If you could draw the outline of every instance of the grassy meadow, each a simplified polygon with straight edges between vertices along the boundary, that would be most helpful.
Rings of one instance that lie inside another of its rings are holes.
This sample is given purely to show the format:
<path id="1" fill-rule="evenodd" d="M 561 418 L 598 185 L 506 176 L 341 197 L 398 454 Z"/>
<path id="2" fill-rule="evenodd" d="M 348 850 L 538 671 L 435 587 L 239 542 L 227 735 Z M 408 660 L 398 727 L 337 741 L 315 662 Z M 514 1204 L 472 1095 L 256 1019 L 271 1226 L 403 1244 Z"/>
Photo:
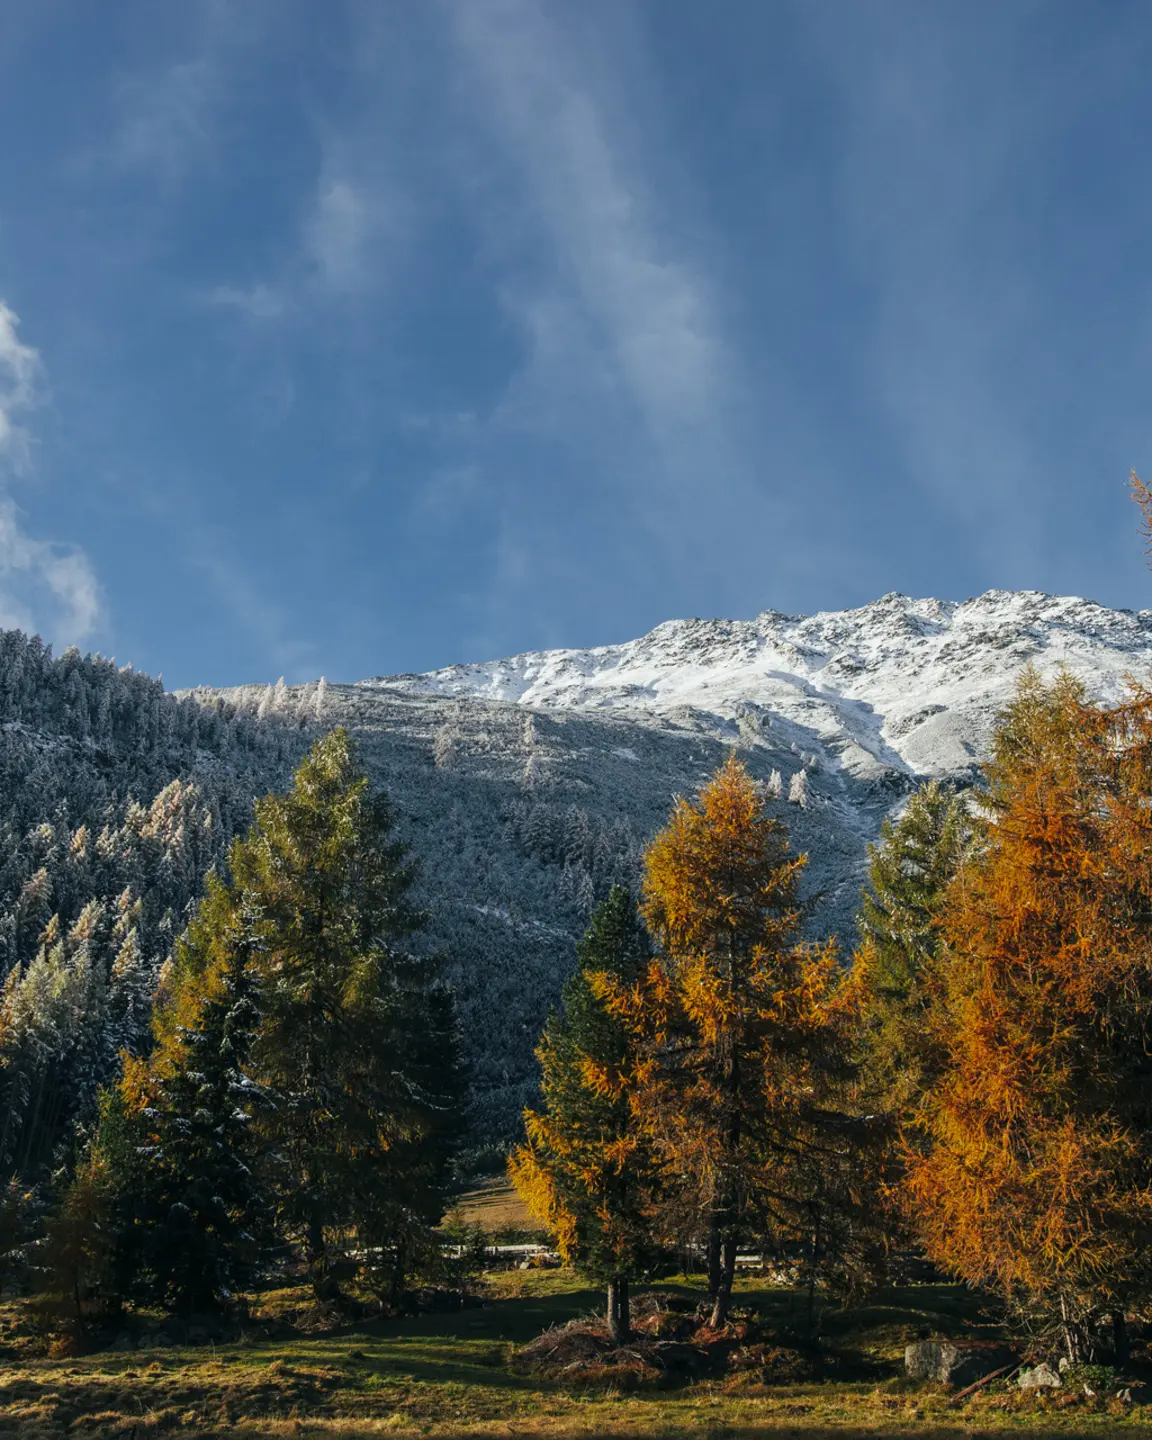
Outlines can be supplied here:
<path id="1" fill-rule="evenodd" d="M 308 1295 L 297 1288 L 265 1293 L 253 1309 L 253 1334 L 234 1343 L 73 1354 L 49 1354 L 17 1302 L 0 1310 L 0 1435 L 29 1440 L 143 1440 L 147 1437 L 308 1437 L 348 1440 L 363 1436 L 497 1437 L 510 1436 L 789 1436 L 796 1440 L 855 1435 L 968 1436 L 1005 1432 L 1023 1436 L 1152 1434 L 1144 1408 L 1062 1395 L 1037 1397 L 1003 1385 L 957 1405 L 945 1391 L 911 1385 L 899 1376 L 905 1341 L 929 1334 L 996 1336 L 961 1286 L 918 1286 L 890 1291 L 855 1309 L 824 1308 L 819 1316 L 825 1379 L 818 1383 L 764 1384 L 743 1376 L 668 1389 L 589 1388 L 520 1372 L 514 1365 L 515 1349 L 548 1328 L 598 1308 L 601 1298 L 567 1270 L 495 1271 L 482 1279 L 475 1303 L 461 1310 L 362 1323 L 311 1333 L 298 1323 L 308 1310 Z M 807 1296 L 750 1278 L 739 1282 L 739 1304 L 759 1310 L 784 1337 L 806 1320 Z M 661 1288 L 691 1293 L 693 1281 L 681 1276 Z"/>

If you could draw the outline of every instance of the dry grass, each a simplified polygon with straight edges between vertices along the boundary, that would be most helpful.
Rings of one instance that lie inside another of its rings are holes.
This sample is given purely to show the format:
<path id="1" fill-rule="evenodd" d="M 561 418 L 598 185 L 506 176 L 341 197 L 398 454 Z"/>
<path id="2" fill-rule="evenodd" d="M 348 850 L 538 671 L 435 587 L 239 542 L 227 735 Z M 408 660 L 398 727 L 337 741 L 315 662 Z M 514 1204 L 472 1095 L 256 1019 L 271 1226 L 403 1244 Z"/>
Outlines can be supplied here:
<path id="1" fill-rule="evenodd" d="M 953 1409 L 946 1394 L 887 1377 L 907 1336 L 927 1330 L 955 1330 L 972 1304 L 961 1292 L 938 1286 L 895 1292 L 867 1310 L 824 1313 L 825 1347 L 854 1377 L 821 1383 L 765 1385 L 741 1375 L 665 1391 L 592 1390 L 521 1372 L 514 1364 L 515 1350 L 545 1329 L 587 1313 L 599 1299 L 569 1274 L 547 1272 L 508 1279 L 494 1276 L 487 1308 L 232 1344 L 49 1359 L 27 1335 L 3 1334 L 0 1375 L 0 1436 L 32 1440 L 117 1440 L 292 1437 L 345 1440 L 378 1435 L 448 1437 L 764 1436 L 814 1440 L 862 1436 L 968 1437 L 1006 1432 L 1025 1437 L 1152 1434 L 1152 1424 L 1139 1409 L 1095 1408 L 1003 1389 Z M 760 1290 L 749 1280 L 741 1298 L 781 1325 L 800 1308 L 798 1296 Z M 0 1318 L 18 1318 L 11 1305 Z"/>
<path id="2" fill-rule="evenodd" d="M 503 1178 L 495 1178 L 485 1181 L 475 1189 L 462 1195 L 453 1214 L 466 1223 L 480 1226 L 489 1236 L 503 1231 L 535 1232 L 540 1228 L 509 1181 Z"/>

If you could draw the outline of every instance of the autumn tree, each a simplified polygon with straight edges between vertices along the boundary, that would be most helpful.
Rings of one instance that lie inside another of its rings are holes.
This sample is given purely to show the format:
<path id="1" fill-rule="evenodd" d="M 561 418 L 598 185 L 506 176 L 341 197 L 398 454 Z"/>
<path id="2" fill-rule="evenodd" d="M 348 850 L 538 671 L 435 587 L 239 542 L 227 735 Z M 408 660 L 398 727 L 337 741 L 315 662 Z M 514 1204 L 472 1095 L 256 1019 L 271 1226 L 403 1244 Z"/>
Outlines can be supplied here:
<path id="1" fill-rule="evenodd" d="M 564 988 L 561 1007 L 549 1019 L 536 1053 L 541 1065 L 542 1108 L 525 1111 L 527 1139 L 512 1156 L 510 1174 L 533 1214 L 550 1229 L 565 1259 L 608 1288 L 608 1324 L 614 1340 L 623 1344 L 630 1336 L 629 1282 L 658 1259 L 652 1218 L 659 1177 L 650 1145 L 630 1105 L 629 1087 L 635 1068 L 632 1034 L 593 986 L 606 981 L 627 989 L 636 985 L 647 970 L 652 948 L 631 893 L 616 886 L 592 916 L 589 929 L 578 947 L 578 968 Z"/>
<path id="2" fill-rule="evenodd" d="M 965 799 L 932 780 L 913 794 L 897 818 L 884 820 L 879 841 L 868 848 L 868 876 L 857 921 L 861 942 L 854 960 L 864 992 L 866 1069 L 871 1091 L 879 1103 L 898 1112 L 907 1112 L 931 1082 L 939 1059 L 929 1016 L 940 992 L 941 913 L 944 897 L 971 842 L 972 827 Z"/>
<path id="3" fill-rule="evenodd" d="M 1152 1295 L 1152 816 L 1152 696 L 1140 693 L 1114 710 L 1088 706 L 1082 685 L 1066 675 L 1047 686 L 1032 672 L 1026 676 L 996 735 L 977 850 L 962 868 L 944 909 L 943 935 L 947 948 L 941 1072 L 921 1119 L 919 1142 L 909 1148 L 906 1196 L 913 1219 L 931 1257 L 970 1282 L 990 1287 L 1023 1313 L 1059 1327 L 1070 1360 L 1084 1359 L 1094 1327 L 1110 1314 L 1122 1336 L 1124 1311 L 1145 1306 Z"/>
<path id="4" fill-rule="evenodd" d="M 793 1241 L 814 1231 L 810 1162 L 821 1148 L 845 1144 L 849 1130 L 828 1107 L 846 1070 L 847 1033 L 852 1004 L 831 944 L 806 944 L 799 940 L 800 903 L 796 886 L 807 857 L 790 854 L 786 829 L 768 813 L 761 791 L 734 753 L 693 803 L 681 799 L 644 857 L 643 912 L 660 951 L 639 984 L 630 989 L 599 981 L 612 1009 L 632 1028 L 641 1056 L 633 1087 L 633 1103 L 678 1190 L 681 1217 L 704 1235 L 714 1326 L 724 1324 L 730 1304 L 738 1243 L 768 1233 Z"/>

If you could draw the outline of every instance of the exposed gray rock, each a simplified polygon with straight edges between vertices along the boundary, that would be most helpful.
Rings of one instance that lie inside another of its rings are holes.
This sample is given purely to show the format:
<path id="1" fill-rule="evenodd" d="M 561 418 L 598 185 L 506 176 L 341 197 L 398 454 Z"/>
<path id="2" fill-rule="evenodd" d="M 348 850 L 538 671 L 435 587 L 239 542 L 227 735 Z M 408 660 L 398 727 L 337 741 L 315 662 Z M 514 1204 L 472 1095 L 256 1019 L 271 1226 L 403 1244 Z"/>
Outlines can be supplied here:
<path id="1" fill-rule="evenodd" d="M 1018 1385 L 1023 1389 L 1054 1388 L 1062 1388 L 1063 1381 L 1057 1371 L 1044 1361 L 1034 1367 L 1022 1370 L 1018 1378 Z"/>
<path id="2" fill-rule="evenodd" d="M 1013 1364 L 1017 1357 L 1012 1348 L 991 1342 L 971 1341 L 930 1340 L 911 1343 L 905 1349 L 905 1366 L 907 1375 L 912 1379 L 929 1380 L 961 1387 L 972 1384 L 999 1369 Z"/>

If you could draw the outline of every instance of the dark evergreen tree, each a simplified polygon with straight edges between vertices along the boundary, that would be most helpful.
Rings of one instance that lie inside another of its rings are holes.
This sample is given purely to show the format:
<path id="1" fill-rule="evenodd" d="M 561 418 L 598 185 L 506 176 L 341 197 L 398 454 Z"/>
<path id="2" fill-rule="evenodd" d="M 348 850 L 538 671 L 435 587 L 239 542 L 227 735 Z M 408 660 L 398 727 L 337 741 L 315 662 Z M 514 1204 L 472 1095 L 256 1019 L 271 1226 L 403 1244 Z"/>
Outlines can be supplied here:
<path id="1" fill-rule="evenodd" d="M 865 987 L 868 1080 L 881 1104 L 898 1111 L 910 1106 L 931 1082 L 940 1060 L 927 1016 L 936 999 L 943 898 L 972 841 L 972 825 L 964 799 L 932 781 L 913 795 L 897 820 L 885 820 L 878 843 L 869 847 L 869 871 L 858 921 L 862 941 L 857 956 Z"/>
<path id="2" fill-rule="evenodd" d="M 270 1239 L 269 1198 L 262 1185 L 256 1151 L 254 1119 L 260 1103 L 259 1091 L 246 1074 L 251 1046 L 259 1021 L 256 973 L 252 960 L 256 939 L 251 916 L 242 912 L 226 958 L 205 976 L 205 996 L 194 1026 L 180 1029 L 153 1059 L 150 1084 L 142 1066 L 127 1065 L 124 1085 L 130 1090 L 139 1074 L 148 1099 L 141 1118 L 149 1133 L 139 1157 L 145 1173 L 147 1223 L 140 1234 L 139 1270 L 150 1279 L 155 1297 L 183 1312 L 218 1309 L 251 1283 Z"/>
<path id="3" fill-rule="evenodd" d="M 175 959 L 156 1022 L 162 1045 L 194 1014 L 206 967 L 220 963 L 243 908 L 255 917 L 249 931 L 258 947 L 252 962 L 260 993 L 259 1016 L 246 1074 L 265 1098 L 254 1121 L 279 1227 L 302 1244 L 318 1299 L 339 1300 L 339 1257 L 343 1245 L 391 1244 L 401 1280 L 407 1260 L 440 1218 L 461 1088 L 451 996 L 438 983 L 439 961 L 410 954 L 405 946 L 423 922 L 406 897 L 414 873 L 404 846 L 392 839 L 392 808 L 358 770 L 348 733 L 338 729 L 315 743 L 288 793 L 258 800 L 253 830 L 230 850 L 231 882 L 213 883 Z"/>
<path id="4" fill-rule="evenodd" d="M 652 954 L 649 938 L 630 892 L 616 886 L 593 914 L 589 929 L 578 947 L 578 969 L 564 988 L 561 1010 L 551 1014 L 537 1051 L 541 1066 L 543 1109 L 524 1112 L 528 1139 L 513 1156 L 510 1173 L 530 1208 L 553 1231 L 562 1253 L 586 1275 L 608 1285 L 608 1327 L 619 1344 L 630 1335 L 629 1282 L 652 1267 L 660 1255 L 652 1237 L 658 1175 L 653 1154 L 633 1113 L 628 1086 L 635 1060 L 629 1033 L 601 999 L 597 984 L 602 976 L 628 988 L 642 978 Z"/>

